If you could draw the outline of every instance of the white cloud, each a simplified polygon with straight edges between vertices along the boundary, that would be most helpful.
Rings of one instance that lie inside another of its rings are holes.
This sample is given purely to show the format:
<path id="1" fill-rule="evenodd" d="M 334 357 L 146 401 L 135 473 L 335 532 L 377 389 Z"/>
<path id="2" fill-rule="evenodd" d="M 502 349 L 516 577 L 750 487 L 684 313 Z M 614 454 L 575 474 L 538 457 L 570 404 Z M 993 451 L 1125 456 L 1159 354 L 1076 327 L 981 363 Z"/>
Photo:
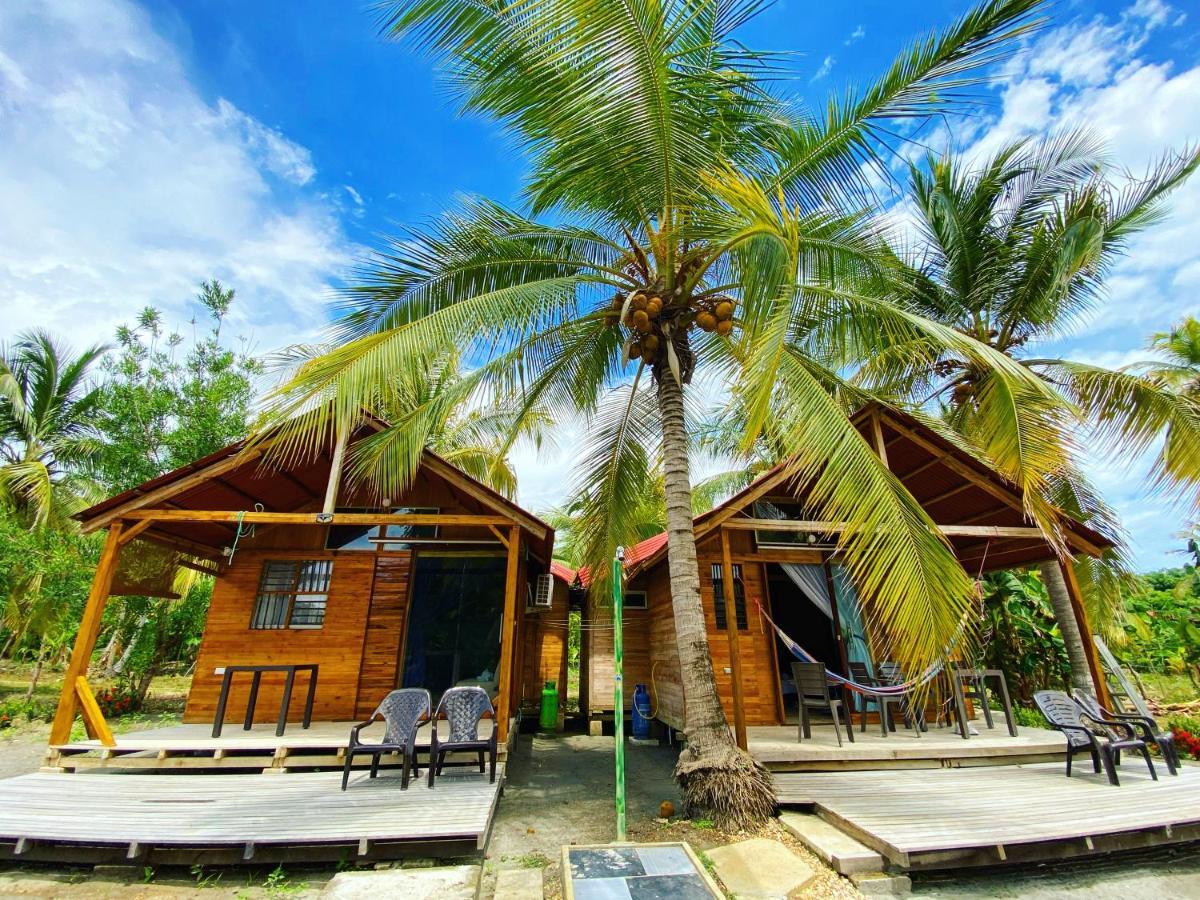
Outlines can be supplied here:
<path id="1" fill-rule="evenodd" d="M 1058 27 L 1041 36 L 1006 67 L 999 92 L 1000 110 L 971 135 L 967 155 L 977 159 L 1014 140 L 1084 126 L 1106 142 L 1113 165 L 1136 176 L 1144 173 L 1165 151 L 1184 149 L 1200 140 L 1200 65 L 1178 70 L 1173 63 L 1149 60 L 1142 54 L 1154 31 L 1179 24 L 1175 11 L 1161 0 L 1139 0 L 1114 19 L 1101 17 Z M 1170 198 L 1168 219 L 1132 239 L 1126 255 L 1107 277 L 1107 298 L 1074 334 L 1043 350 L 1110 366 L 1145 358 L 1144 343 L 1151 332 L 1163 330 L 1186 314 L 1200 314 L 1200 297 L 1195 292 L 1200 276 L 1200 178 L 1194 178 Z M 1134 534 L 1137 562 L 1144 568 L 1179 563 L 1172 554 L 1185 523 L 1183 511 L 1160 498 L 1147 498 L 1149 456 L 1131 467 L 1127 461 L 1093 460 L 1087 467 Z"/>
<path id="2" fill-rule="evenodd" d="M 846 40 L 843 42 L 845 46 L 850 46 L 862 39 L 866 33 L 863 25 L 859 24 L 856 27 Z"/>
<path id="3" fill-rule="evenodd" d="M 823 58 L 822 63 L 810 80 L 810 83 L 824 79 L 829 75 L 836 62 L 835 56 L 828 55 Z"/>
<path id="4" fill-rule="evenodd" d="M 357 253 L 343 234 L 335 205 L 316 189 L 317 167 L 308 150 L 223 99 L 208 103 L 190 83 L 177 49 L 156 34 L 146 13 L 124 0 L 65 0 L 53 3 L 0 4 L 0 209 L 0 338 L 31 326 L 50 328 L 76 343 L 111 339 L 114 327 L 148 303 L 163 307 L 170 322 L 181 321 L 200 280 L 215 275 L 239 290 L 232 329 L 248 333 L 262 351 L 299 338 L 311 339 L 324 322 L 329 279 Z"/>

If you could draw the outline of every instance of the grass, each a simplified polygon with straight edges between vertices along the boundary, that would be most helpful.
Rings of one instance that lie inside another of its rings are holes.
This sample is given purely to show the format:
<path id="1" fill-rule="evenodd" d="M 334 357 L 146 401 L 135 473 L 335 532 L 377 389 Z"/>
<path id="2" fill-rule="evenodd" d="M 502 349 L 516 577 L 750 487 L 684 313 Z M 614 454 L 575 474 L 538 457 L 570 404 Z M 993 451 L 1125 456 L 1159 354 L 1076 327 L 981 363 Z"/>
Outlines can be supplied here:
<path id="1" fill-rule="evenodd" d="M 1169 704 L 1193 702 L 1200 698 L 1200 689 L 1187 675 L 1147 673 L 1143 674 L 1139 673 L 1139 679 L 1148 697 L 1160 703 Z"/>

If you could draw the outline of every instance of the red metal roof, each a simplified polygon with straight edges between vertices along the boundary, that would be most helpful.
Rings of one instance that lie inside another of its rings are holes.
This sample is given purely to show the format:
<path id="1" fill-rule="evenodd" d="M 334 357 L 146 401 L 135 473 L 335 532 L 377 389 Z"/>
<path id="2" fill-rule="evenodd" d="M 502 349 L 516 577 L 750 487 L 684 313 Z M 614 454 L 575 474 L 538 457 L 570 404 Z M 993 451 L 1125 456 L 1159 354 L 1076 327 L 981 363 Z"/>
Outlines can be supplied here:
<path id="1" fill-rule="evenodd" d="M 550 566 L 550 573 L 555 577 L 560 579 L 569 585 L 575 581 L 576 575 L 576 571 L 560 561 L 552 560 Z"/>

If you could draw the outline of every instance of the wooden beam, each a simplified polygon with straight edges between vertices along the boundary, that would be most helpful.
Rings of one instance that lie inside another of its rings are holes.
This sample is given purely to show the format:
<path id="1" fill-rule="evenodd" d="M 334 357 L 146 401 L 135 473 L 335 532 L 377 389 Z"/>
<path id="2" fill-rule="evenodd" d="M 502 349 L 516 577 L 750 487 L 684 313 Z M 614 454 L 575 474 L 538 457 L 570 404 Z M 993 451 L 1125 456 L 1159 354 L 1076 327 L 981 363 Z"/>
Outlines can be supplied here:
<path id="1" fill-rule="evenodd" d="M 1097 698 L 1105 708 L 1113 709 L 1113 704 L 1107 686 L 1100 657 L 1094 641 L 1093 633 L 1088 620 L 1080 586 L 1076 577 L 1073 566 L 1069 560 L 1064 561 L 1060 559 L 1058 563 L 1063 575 L 1072 608 L 1085 652 L 1092 681 L 1095 688 Z"/>
<path id="2" fill-rule="evenodd" d="M 143 532 L 150 528 L 154 523 L 152 519 L 147 519 L 134 523 L 132 526 L 123 528 L 122 534 L 120 538 L 120 546 L 124 547 Z"/>
<path id="3" fill-rule="evenodd" d="M 373 525 L 377 524 L 469 526 L 512 525 L 512 520 L 504 517 L 467 514 L 406 514 L 380 513 L 334 513 L 327 517 L 321 513 L 269 512 L 225 510 L 179 510 L 145 509 L 130 512 L 126 518 L 138 521 L 148 518 L 161 522 L 224 523 L 266 524 L 303 525 Z"/>
<path id="4" fill-rule="evenodd" d="M 967 490 L 977 488 L 974 482 L 966 481 L 953 488 L 946 490 L 927 499 L 922 499 L 916 498 L 919 505 L 926 509 Z"/>
<path id="5" fill-rule="evenodd" d="M 318 494 L 306 484 L 285 470 L 281 469 L 274 471 L 272 474 L 281 478 L 297 488 L 311 500 L 315 500 L 320 499 Z"/>
<path id="6" fill-rule="evenodd" d="M 736 745 L 744 751 L 748 751 L 748 745 L 743 694 L 739 639 L 736 614 L 734 571 L 731 556 L 729 533 L 724 527 L 720 531 L 723 566 L 722 591 L 726 622 L 726 630 L 729 646 Z"/>
<path id="7" fill-rule="evenodd" d="M 516 610 L 519 567 L 520 527 L 512 524 L 509 531 L 501 641 L 501 652 L 499 666 L 498 700 L 496 710 L 499 721 L 498 741 L 502 744 L 507 740 L 511 706 L 513 647 L 515 636 Z"/>
<path id="8" fill-rule="evenodd" d="M 348 421 L 339 430 L 337 436 L 326 486 L 326 490 L 323 505 L 323 513 L 331 515 L 335 511 L 339 492 L 345 455 L 349 439 L 350 427 Z"/>
<path id="9" fill-rule="evenodd" d="M 890 469 L 887 452 L 887 446 L 883 436 L 882 429 L 881 418 L 878 409 L 872 409 L 870 420 L 872 438 L 876 452 L 883 464 L 885 468 Z"/>
<path id="10" fill-rule="evenodd" d="M 503 547 L 507 548 L 509 544 L 508 539 L 502 531 L 494 525 L 488 525 L 489 530 L 493 533 L 500 542 Z"/>
<path id="11" fill-rule="evenodd" d="M 750 530 L 812 532 L 824 534 L 842 533 L 848 530 L 848 526 L 844 523 L 816 520 L 787 520 L 742 518 L 727 520 L 723 526 L 735 530 Z M 1031 538 L 1043 538 L 1042 532 L 1037 527 L 1016 526 L 953 525 L 937 525 L 938 530 L 947 537 Z"/>
<path id="12" fill-rule="evenodd" d="M 116 747 L 116 742 L 90 687 L 85 676 L 81 675 L 75 678 L 74 687 L 87 732 L 92 739 L 99 740 L 101 744 L 107 747 Z"/>
<path id="13" fill-rule="evenodd" d="M 266 505 L 262 499 L 252 495 L 230 483 L 225 479 L 218 476 L 213 478 L 212 481 L 223 489 L 237 496 L 250 505 L 251 509 L 256 504 L 262 503 L 265 506 Z"/>
<path id="14" fill-rule="evenodd" d="M 476 481 L 434 454 L 426 452 L 422 459 L 422 464 L 435 474 L 451 483 L 461 491 L 495 512 L 503 516 L 506 523 L 516 522 L 521 525 L 540 542 L 548 536 L 548 527 L 541 521 L 509 503 L 480 485 Z"/>
<path id="15" fill-rule="evenodd" d="M 76 679 L 86 674 L 99 632 L 103 612 L 109 596 L 120 555 L 120 542 L 124 524 L 116 520 L 109 529 L 93 580 L 70 659 L 64 677 L 57 710 L 50 730 L 49 741 L 51 745 L 68 743 L 77 707 L 78 697 L 76 689 Z"/>
<path id="16" fill-rule="evenodd" d="M 175 549 L 188 554 L 220 563 L 225 559 L 220 550 L 214 547 L 161 531 L 153 526 L 141 535 L 142 539 Z"/>
<path id="17" fill-rule="evenodd" d="M 781 683 L 778 655 L 778 642 L 772 632 L 767 632 L 770 634 L 769 643 L 771 650 L 771 658 L 772 672 L 776 673 L 775 680 L 775 688 L 776 709 L 778 724 L 782 726 L 786 724 L 786 715 Z M 766 561 L 759 561 L 764 594 L 763 602 L 771 607 L 771 615 L 774 615 L 773 599 L 770 590 L 770 580 Z"/>

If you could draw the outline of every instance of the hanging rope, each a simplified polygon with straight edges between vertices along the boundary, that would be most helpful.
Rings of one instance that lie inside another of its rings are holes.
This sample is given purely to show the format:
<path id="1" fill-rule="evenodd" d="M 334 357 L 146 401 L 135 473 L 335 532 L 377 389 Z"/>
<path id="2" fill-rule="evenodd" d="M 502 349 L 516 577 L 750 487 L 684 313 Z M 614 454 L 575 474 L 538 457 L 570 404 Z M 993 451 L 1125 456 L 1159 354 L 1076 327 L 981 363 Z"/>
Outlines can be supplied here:
<path id="1" fill-rule="evenodd" d="M 244 518 L 247 512 L 243 510 L 237 513 L 236 529 L 232 544 L 227 554 L 227 564 L 232 564 L 235 556 L 240 538 L 244 535 L 251 538 L 254 536 L 256 527 L 253 523 L 248 526 L 244 525 Z M 261 503 L 254 503 L 254 511 L 259 512 L 265 511 L 265 506 Z"/>
<path id="2" fill-rule="evenodd" d="M 964 619 L 951 642 L 944 652 L 942 659 L 930 665 L 918 676 L 896 685 L 864 685 L 832 672 L 826 672 L 830 682 L 841 685 L 854 692 L 865 695 L 884 696 L 897 696 L 906 694 L 937 677 L 943 669 L 947 659 L 958 641 L 966 624 Z M 769 623 L 784 644 L 797 659 L 806 662 L 820 663 L 822 661 L 806 650 L 788 636 L 771 618 L 757 597 L 752 597 L 760 615 Z"/>

